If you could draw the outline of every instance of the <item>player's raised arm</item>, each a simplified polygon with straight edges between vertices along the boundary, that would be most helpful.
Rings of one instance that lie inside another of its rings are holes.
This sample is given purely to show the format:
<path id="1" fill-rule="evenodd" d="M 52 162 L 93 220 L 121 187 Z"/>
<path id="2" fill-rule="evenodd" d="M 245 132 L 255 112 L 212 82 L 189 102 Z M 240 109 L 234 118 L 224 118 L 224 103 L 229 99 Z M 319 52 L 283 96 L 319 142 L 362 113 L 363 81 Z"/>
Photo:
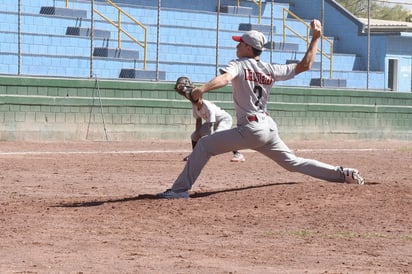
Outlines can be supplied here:
<path id="1" fill-rule="evenodd" d="M 321 36 L 322 31 L 322 27 L 321 23 L 317 20 L 313 19 L 310 25 L 312 32 L 312 38 L 308 48 L 304 57 L 297 65 L 295 69 L 295 73 L 296 75 L 302 72 L 309 70 L 315 59 L 318 48 L 318 43 Z"/>

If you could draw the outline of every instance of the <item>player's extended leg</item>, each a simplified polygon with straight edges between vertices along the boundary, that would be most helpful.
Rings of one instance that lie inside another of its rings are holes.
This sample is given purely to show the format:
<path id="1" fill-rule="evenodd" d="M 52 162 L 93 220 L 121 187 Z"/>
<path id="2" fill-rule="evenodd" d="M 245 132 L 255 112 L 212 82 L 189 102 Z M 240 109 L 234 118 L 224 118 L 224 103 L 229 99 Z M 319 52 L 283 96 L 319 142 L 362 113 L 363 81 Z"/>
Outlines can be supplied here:
<path id="1" fill-rule="evenodd" d="M 177 193 L 188 191 L 192 186 L 211 157 L 217 155 L 235 150 L 238 148 L 247 148 L 247 142 L 238 127 L 227 130 L 218 132 L 200 139 L 189 158 L 183 170 L 174 183 L 171 190 Z"/>
<path id="2" fill-rule="evenodd" d="M 289 171 L 298 172 L 317 178 L 332 182 L 344 182 L 352 184 L 357 184 L 364 185 L 365 180 L 359 173 L 357 169 L 351 168 L 344 168 L 340 166 L 335 166 L 315 160 L 298 157 L 292 152 L 288 148 L 281 139 L 280 139 L 278 135 L 276 141 L 258 149 L 258 151 L 267 156 Z"/>
<path id="3" fill-rule="evenodd" d="M 233 123 L 232 117 L 228 114 L 226 116 L 217 123 L 216 124 L 215 132 L 220 132 L 218 131 L 226 130 L 231 128 Z M 234 150 L 233 152 L 233 156 L 230 161 L 233 162 L 243 162 L 246 160 L 243 154 L 238 151 L 239 150 Z"/>
<path id="4" fill-rule="evenodd" d="M 287 170 L 293 172 L 297 172 L 301 173 L 317 178 L 332 182 L 344 182 L 345 178 L 341 171 L 339 166 L 334 166 L 316 160 L 297 157 L 286 145 L 278 136 L 274 140 L 274 142 L 268 144 L 256 150 L 268 157 Z M 273 134 L 277 134 L 277 132 Z"/>
<path id="5" fill-rule="evenodd" d="M 197 141 L 194 141 L 192 138 L 191 140 L 192 146 L 192 150 L 193 150 L 197 143 Z M 186 156 L 183 158 L 183 161 L 188 161 L 190 155 Z"/>
<path id="6" fill-rule="evenodd" d="M 211 130 L 210 129 L 210 123 L 203 123 L 201 127 L 197 130 L 192 133 L 191 136 L 192 150 L 194 149 L 199 139 L 210 134 Z M 183 161 L 188 161 L 190 155 L 189 155 L 185 157 L 184 156 Z"/>

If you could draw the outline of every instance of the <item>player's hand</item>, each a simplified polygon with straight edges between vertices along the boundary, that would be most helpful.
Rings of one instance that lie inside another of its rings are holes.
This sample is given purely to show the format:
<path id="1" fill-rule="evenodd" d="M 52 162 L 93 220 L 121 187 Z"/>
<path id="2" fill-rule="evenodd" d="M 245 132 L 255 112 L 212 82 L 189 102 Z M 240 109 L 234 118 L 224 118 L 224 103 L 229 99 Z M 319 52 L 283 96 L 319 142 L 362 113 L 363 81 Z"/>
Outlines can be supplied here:
<path id="1" fill-rule="evenodd" d="M 312 37 L 315 38 L 315 39 L 320 37 L 322 33 L 322 26 L 319 20 L 315 19 L 313 19 L 310 24 L 311 29 L 312 33 Z"/>

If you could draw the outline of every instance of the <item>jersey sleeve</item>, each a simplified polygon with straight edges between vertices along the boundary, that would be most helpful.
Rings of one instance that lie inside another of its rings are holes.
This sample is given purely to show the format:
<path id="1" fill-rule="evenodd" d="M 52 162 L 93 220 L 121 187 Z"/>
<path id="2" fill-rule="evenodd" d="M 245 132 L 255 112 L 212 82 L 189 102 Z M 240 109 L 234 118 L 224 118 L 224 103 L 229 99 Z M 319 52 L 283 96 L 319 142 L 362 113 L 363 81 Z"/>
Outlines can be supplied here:
<path id="1" fill-rule="evenodd" d="M 212 123 L 215 123 L 216 121 L 216 112 L 215 108 L 211 108 L 209 114 L 210 112 L 210 121 L 208 122 Z"/>
<path id="2" fill-rule="evenodd" d="M 291 64 L 286 64 L 288 65 L 282 64 L 270 64 L 270 67 L 272 71 L 272 75 L 273 75 L 275 81 L 283 81 L 291 79 L 295 77 L 295 69 L 297 64 L 293 63 Z"/>
<path id="3" fill-rule="evenodd" d="M 241 68 L 242 68 L 237 60 L 231 60 L 225 68 L 220 69 L 220 73 L 222 74 L 227 73 L 231 74 L 233 78 L 237 77 L 241 72 Z"/>
<path id="4" fill-rule="evenodd" d="M 216 114 L 217 106 L 211 102 L 204 100 L 203 102 L 204 106 L 203 107 L 207 110 L 208 114 L 208 121 L 206 122 L 215 123 L 216 121 Z"/>

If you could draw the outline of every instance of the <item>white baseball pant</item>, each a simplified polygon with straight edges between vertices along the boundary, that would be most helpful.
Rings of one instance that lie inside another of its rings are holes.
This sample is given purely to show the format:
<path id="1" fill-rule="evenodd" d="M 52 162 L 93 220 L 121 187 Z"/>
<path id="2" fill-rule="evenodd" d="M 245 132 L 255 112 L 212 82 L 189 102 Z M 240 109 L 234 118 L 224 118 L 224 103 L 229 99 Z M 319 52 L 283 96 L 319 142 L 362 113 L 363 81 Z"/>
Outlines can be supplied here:
<path id="1" fill-rule="evenodd" d="M 339 166 L 334 166 L 315 160 L 298 157 L 289 149 L 279 136 L 277 126 L 275 122 L 271 117 L 264 113 L 259 113 L 252 117 L 245 117 L 236 128 L 222 131 L 204 137 L 200 139 L 193 151 L 183 170 L 174 183 L 171 189 L 175 192 L 187 191 L 191 189 L 203 168 L 207 163 L 211 157 L 217 155 L 235 150 L 250 149 L 256 150 L 274 161 L 287 170 L 293 172 L 297 172 L 328 181 L 333 182 L 344 182 L 345 180 Z"/>

